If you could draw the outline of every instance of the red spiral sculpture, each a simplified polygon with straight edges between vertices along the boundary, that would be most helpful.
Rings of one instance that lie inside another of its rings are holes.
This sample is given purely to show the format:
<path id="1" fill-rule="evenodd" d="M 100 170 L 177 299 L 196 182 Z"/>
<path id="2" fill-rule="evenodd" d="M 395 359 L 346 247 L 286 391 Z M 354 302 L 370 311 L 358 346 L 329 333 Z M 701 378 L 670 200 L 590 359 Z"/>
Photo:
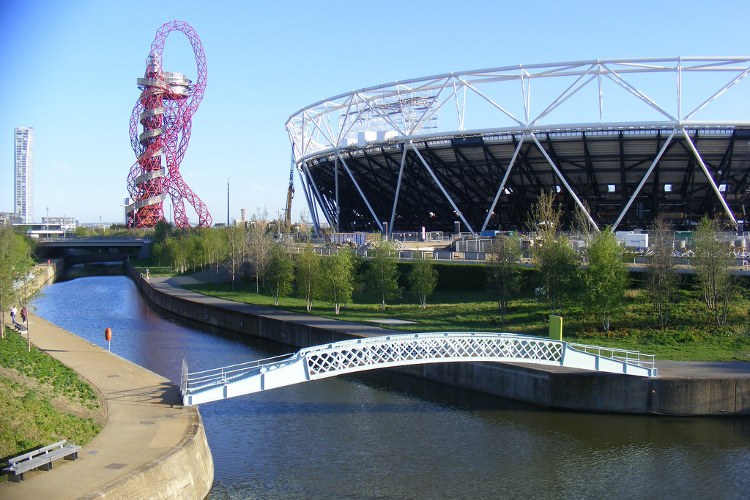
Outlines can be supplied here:
<path id="1" fill-rule="evenodd" d="M 174 212 L 175 227 L 190 227 L 185 210 L 185 201 L 193 207 L 198 217 L 198 226 L 211 227 L 212 219 L 205 205 L 186 184 L 179 171 L 191 134 L 191 119 L 203 97 L 206 85 L 206 62 L 201 42 L 193 28 L 185 22 L 172 21 L 160 27 L 152 44 L 144 77 L 137 80 L 141 93 L 131 115 L 130 124 L 130 139 L 137 161 L 131 168 L 127 181 L 132 203 L 127 206 L 127 223 L 129 227 L 152 227 L 160 220 L 164 219 L 163 202 L 168 193 L 170 197 Z M 161 58 L 166 39 L 172 31 L 180 31 L 187 37 L 193 49 L 197 67 L 197 81 L 194 83 L 182 74 L 163 71 Z M 166 169 L 162 164 L 162 155 L 165 159 Z M 139 123 L 144 129 L 139 135 Z"/>

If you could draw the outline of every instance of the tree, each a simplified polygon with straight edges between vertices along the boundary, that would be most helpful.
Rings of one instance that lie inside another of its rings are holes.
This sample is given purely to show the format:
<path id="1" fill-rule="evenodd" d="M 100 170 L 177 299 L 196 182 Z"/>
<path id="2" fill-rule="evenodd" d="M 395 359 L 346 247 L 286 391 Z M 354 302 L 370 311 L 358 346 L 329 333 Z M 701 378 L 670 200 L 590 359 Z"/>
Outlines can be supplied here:
<path id="1" fill-rule="evenodd" d="M 572 230 L 575 234 L 588 241 L 591 237 L 592 234 L 596 234 L 597 230 L 589 216 L 590 209 L 587 202 L 582 200 L 583 207 L 576 205 L 571 222 Z"/>
<path id="2" fill-rule="evenodd" d="M 17 301 L 18 294 L 17 277 L 19 272 L 24 275 L 30 266 L 26 258 L 28 252 L 27 245 L 23 237 L 15 233 L 11 225 L 0 229 L 0 338 L 4 338 L 5 328 L 5 317 L 4 312 L 8 310 Z"/>
<path id="3" fill-rule="evenodd" d="M 670 318 L 671 306 L 675 296 L 677 279 L 674 252 L 674 232 L 671 226 L 661 217 L 657 217 L 653 223 L 652 229 L 649 233 L 649 242 L 650 262 L 647 287 L 648 295 L 655 312 L 657 321 L 661 328 L 666 328 Z"/>
<path id="4" fill-rule="evenodd" d="M 501 315 L 501 322 L 504 324 L 510 298 L 512 293 L 518 290 L 518 280 L 520 273 L 521 249 L 519 241 L 505 236 L 500 236 L 494 239 L 490 250 L 487 255 L 488 261 L 490 286 L 497 295 L 497 300 Z"/>
<path id="5" fill-rule="evenodd" d="M 172 266 L 176 272 L 181 274 L 187 271 L 192 254 L 191 249 L 190 235 L 186 230 L 182 230 L 175 234 L 174 241 L 174 249 L 172 253 L 172 260 L 173 258 Z"/>
<path id="6" fill-rule="evenodd" d="M 544 239 L 535 246 L 534 259 L 544 281 L 545 295 L 551 307 L 551 314 L 560 315 L 564 302 L 573 290 L 575 279 L 578 269 L 576 258 L 576 253 L 566 236 L 558 235 L 555 239 L 551 234 L 547 234 Z"/>
<path id="7" fill-rule="evenodd" d="M 30 353 L 30 337 L 28 315 L 28 305 L 40 292 L 41 288 L 35 278 L 34 267 L 35 263 L 32 258 L 32 247 L 23 236 L 15 233 L 11 226 L 1 229 L 0 232 L 0 337 L 4 337 L 5 329 L 4 311 L 13 305 L 18 304 L 27 311 L 26 333 L 27 337 L 27 349 Z"/>
<path id="8" fill-rule="evenodd" d="M 354 288 L 355 259 L 351 251 L 342 248 L 338 253 L 328 257 L 323 260 L 322 280 L 323 284 L 323 294 L 326 299 L 333 303 L 335 314 L 339 314 L 341 305 L 350 302 Z"/>
<path id="9" fill-rule="evenodd" d="M 194 228 L 190 234 L 190 242 L 189 246 L 191 253 L 191 257 L 193 272 L 197 272 L 198 269 L 203 270 L 208 262 L 208 250 L 206 247 L 206 243 L 201 230 L 205 228 Z"/>
<path id="10" fill-rule="evenodd" d="M 587 202 L 583 200 L 583 208 L 576 204 L 571 222 L 571 232 L 578 238 L 583 239 L 587 245 L 592 240 L 592 234 L 597 235 L 598 231 L 589 216 L 590 211 Z M 584 252 L 581 263 L 584 265 L 588 263 L 586 261 L 587 256 Z"/>
<path id="11" fill-rule="evenodd" d="M 152 237 L 152 243 L 159 243 L 165 241 L 168 237 L 172 235 L 172 227 L 169 223 L 162 219 L 161 219 L 155 224 Z"/>
<path id="12" fill-rule="evenodd" d="M 533 204 L 528 215 L 526 224 L 529 231 L 536 234 L 536 239 L 544 239 L 550 236 L 555 237 L 559 230 L 560 223 L 562 216 L 562 212 L 559 207 L 554 207 L 555 193 L 552 191 L 542 191 L 539 196 L 536 204 Z"/>
<path id="13" fill-rule="evenodd" d="M 270 260 L 266 270 L 265 280 L 269 285 L 274 299 L 274 303 L 277 307 L 279 302 L 279 297 L 285 297 L 291 293 L 294 274 L 294 266 L 290 255 L 287 249 L 282 245 L 274 245 L 271 250 Z"/>
<path id="14" fill-rule="evenodd" d="M 214 266 L 216 273 L 216 282 L 218 287 L 219 277 L 219 270 L 220 264 L 227 258 L 227 241 L 219 228 L 204 228 L 199 231 L 203 241 L 203 247 L 205 250 L 208 264 Z"/>
<path id="15" fill-rule="evenodd" d="M 438 276 L 438 272 L 434 267 L 433 261 L 426 259 L 419 254 L 413 261 L 412 267 L 408 275 L 409 289 L 419 297 L 420 306 L 425 310 L 427 297 L 432 294 L 437 284 Z"/>
<path id="16" fill-rule="evenodd" d="M 272 249 L 275 244 L 272 235 L 267 232 L 268 222 L 259 219 L 252 222 L 249 227 L 248 234 L 247 257 L 256 281 L 256 294 L 260 289 L 260 282 L 265 273 L 266 268 L 268 265 Z"/>
<path id="17" fill-rule="evenodd" d="M 554 206 L 555 193 L 551 191 L 541 193 L 536 204 L 532 206 L 528 219 L 527 225 L 536 235 L 534 242 L 533 261 L 540 271 L 545 291 L 545 296 L 551 306 L 551 314 L 560 314 L 565 298 L 570 294 L 577 271 L 576 254 L 568 239 L 559 233 L 560 222 L 562 217 L 562 211 Z"/>
<path id="18" fill-rule="evenodd" d="M 29 303 L 41 294 L 41 286 L 37 280 L 37 274 L 30 253 L 27 253 L 22 261 L 21 268 L 18 273 L 18 279 L 15 284 L 18 288 L 17 294 L 22 307 L 26 310 L 26 325 L 27 347 L 27 352 L 31 353 L 30 330 L 30 312 L 28 307 Z"/>
<path id="19" fill-rule="evenodd" d="M 187 246 L 187 239 L 184 234 L 176 233 L 166 239 L 165 242 L 170 258 L 170 264 L 176 273 L 182 273 L 186 271 L 189 252 Z"/>
<path id="20" fill-rule="evenodd" d="M 595 235 L 587 251 L 589 266 L 585 273 L 585 280 L 586 286 L 585 295 L 588 307 L 594 311 L 600 319 L 602 327 L 605 331 L 609 331 L 611 313 L 623 305 L 624 293 L 629 281 L 628 271 L 623 262 L 623 249 L 619 244 L 611 228 L 607 228 Z"/>
<path id="21" fill-rule="evenodd" d="M 366 275 L 366 280 L 372 291 L 378 298 L 381 303 L 381 311 L 385 311 L 386 301 L 400 297 L 401 291 L 398 286 L 398 278 L 399 274 L 396 262 L 392 256 L 394 251 L 393 244 L 388 240 L 382 240 L 369 252 L 371 257 Z"/>
<path id="22" fill-rule="evenodd" d="M 704 301 L 709 311 L 713 313 L 717 326 L 725 325 L 727 321 L 729 305 L 734 295 L 734 281 L 730 269 L 734 259 L 729 246 L 719 240 L 719 221 L 704 216 L 697 227 L 694 236 L 695 251 L 694 264 L 703 294 Z"/>
<path id="23" fill-rule="evenodd" d="M 320 280 L 320 258 L 314 251 L 312 246 L 309 242 L 305 247 L 302 253 L 298 254 L 295 265 L 298 294 L 306 300 L 306 308 L 307 312 L 311 311 L 314 299 L 318 297 L 319 291 L 318 287 Z"/>
<path id="24" fill-rule="evenodd" d="M 247 234 L 245 226 L 232 226 L 227 228 L 224 234 L 225 236 L 227 256 L 228 261 L 227 263 L 231 276 L 232 290 L 235 290 L 235 284 L 239 277 L 240 271 L 246 255 L 247 247 Z"/>
<path id="25" fill-rule="evenodd" d="M 166 241 L 160 241 L 162 242 L 152 243 L 151 253 L 153 258 L 157 263 L 160 267 L 164 263 L 171 262 L 171 258 L 169 254 L 169 249 L 168 245 Z"/>

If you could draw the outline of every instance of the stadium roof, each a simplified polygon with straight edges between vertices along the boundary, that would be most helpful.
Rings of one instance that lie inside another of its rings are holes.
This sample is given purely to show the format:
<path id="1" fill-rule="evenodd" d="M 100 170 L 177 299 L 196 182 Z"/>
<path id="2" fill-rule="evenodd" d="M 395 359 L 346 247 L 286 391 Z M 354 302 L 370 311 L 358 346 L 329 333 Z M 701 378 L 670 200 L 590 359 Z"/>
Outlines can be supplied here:
<path id="1" fill-rule="evenodd" d="M 456 219 L 468 230 L 520 228 L 528 209 L 542 190 L 555 190 L 564 209 L 582 208 L 596 226 L 607 224 L 622 228 L 647 226 L 658 213 L 680 226 L 690 226 L 704 214 L 719 215 L 734 224 L 745 219 L 748 195 L 750 121 L 747 76 L 750 71 L 750 58 L 737 58 L 678 58 L 635 60 L 604 60 L 519 66 L 446 74 L 371 87 L 322 100 L 295 113 L 287 122 L 294 161 L 316 224 L 318 207 L 331 226 L 344 230 L 378 230 L 409 229 L 450 229 Z"/>

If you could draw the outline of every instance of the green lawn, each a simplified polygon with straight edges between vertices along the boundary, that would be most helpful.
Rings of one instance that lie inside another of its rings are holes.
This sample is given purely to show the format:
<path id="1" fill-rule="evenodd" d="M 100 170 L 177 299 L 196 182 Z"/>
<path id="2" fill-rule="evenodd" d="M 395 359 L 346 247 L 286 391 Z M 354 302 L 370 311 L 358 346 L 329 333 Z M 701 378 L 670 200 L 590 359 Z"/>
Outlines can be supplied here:
<path id="1" fill-rule="evenodd" d="M 656 355 L 657 359 L 690 360 L 750 360 L 750 327 L 747 314 L 750 304 L 746 293 L 733 304 L 730 326 L 717 327 L 694 292 L 681 290 L 680 304 L 675 305 L 670 326 L 664 330 L 657 328 L 642 290 L 632 289 L 627 292 L 626 308 L 612 316 L 610 332 L 601 331 L 594 316 L 585 311 L 579 303 L 571 302 L 563 309 L 564 327 L 564 339 L 573 342 L 636 350 Z M 405 296 L 401 301 L 388 305 L 385 311 L 380 311 L 379 304 L 363 302 L 354 303 L 342 308 L 339 316 L 335 316 L 331 305 L 322 301 L 314 302 L 313 315 L 359 322 L 390 318 L 414 321 L 412 325 L 400 325 L 393 329 L 410 332 L 445 331 L 503 331 L 544 336 L 548 334 L 549 306 L 530 297 L 519 297 L 511 303 L 505 323 L 502 323 L 497 304 L 487 292 L 456 291 L 452 292 L 440 291 L 429 297 L 427 309 L 421 309 L 414 298 Z M 254 285 L 238 285 L 234 292 L 228 284 L 202 284 L 185 287 L 198 292 L 240 302 L 269 306 L 273 306 L 273 298 L 265 294 L 256 294 Z M 278 308 L 305 313 L 305 300 L 297 298 L 282 298 Z"/>

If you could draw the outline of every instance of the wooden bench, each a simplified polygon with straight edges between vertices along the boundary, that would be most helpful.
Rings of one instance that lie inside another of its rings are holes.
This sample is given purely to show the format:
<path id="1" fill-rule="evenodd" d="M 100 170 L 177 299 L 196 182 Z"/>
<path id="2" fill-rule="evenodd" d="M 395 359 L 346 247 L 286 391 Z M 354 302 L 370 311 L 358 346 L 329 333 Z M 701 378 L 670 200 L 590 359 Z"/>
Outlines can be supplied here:
<path id="1" fill-rule="evenodd" d="M 48 446 L 42 447 L 12 458 L 8 459 L 9 466 L 4 468 L 3 471 L 8 473 L 11 481 L 18 482 L 22 481 L 24 472 L 39 468 L 46 470 L 52 470 L 52 461 L 62 458 L 69 460 L 76 460 L 78 457 L 78 452 L 82 447 L 72 444 L 67 444 L 67 440 L 63 440 Z"/>

